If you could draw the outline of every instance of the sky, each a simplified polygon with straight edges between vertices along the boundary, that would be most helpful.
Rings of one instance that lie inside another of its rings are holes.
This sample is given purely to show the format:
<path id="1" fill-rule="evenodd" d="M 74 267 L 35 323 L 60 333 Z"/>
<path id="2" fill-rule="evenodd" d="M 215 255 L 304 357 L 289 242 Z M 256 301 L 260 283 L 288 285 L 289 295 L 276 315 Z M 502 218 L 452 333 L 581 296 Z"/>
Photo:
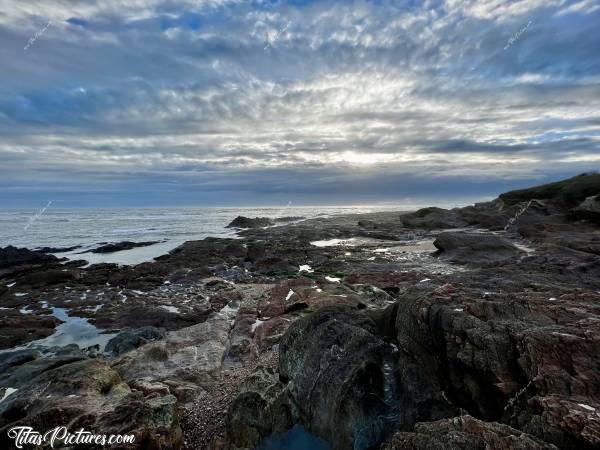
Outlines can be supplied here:
<path id="1" fill-rule="evenodd" d="M 51 200 L 54 207 L 287 205 L 460 202 L 491 198 L 506 190 L 552 181 L 597 169 L 600 165 L 600 0 L 356 0 L 175 0 L 2 0 L 0 16 L 0 207 L 42 207 Z"/>

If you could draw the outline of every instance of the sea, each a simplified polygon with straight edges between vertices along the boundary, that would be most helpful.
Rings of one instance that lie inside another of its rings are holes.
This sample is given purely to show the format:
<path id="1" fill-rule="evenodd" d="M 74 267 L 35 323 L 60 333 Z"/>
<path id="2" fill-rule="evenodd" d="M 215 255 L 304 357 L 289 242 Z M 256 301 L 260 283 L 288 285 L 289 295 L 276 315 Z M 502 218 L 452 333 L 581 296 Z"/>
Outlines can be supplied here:
<path id="1" fill-rule="evenodd" d="M 11 246 L 30 248 L 51 247 L 61 248 L 79 246 L 76 250 L 56 254 L 71 259 L 85 259 L 91 264 L 106 262 L 121 264 L 137 264 L 167 253 L 186 241 L 203 239 L 207 237 L 235 237 L 235 230 L 225 227 L 237 216 L 273 218 L 287 216 L 300 216 L 308 218 L 325 217 L 341 214 L 349 214 L 385 211 L 408 211 L 417 209 L 423 205 L 385 205 L 368 206 L 295 206 L 289 205 L 281 207 L 195 207 L 173 208 L 110 208 L 98 209 L 90 208 L 72 209 L 47 207 L 39 209 L 0 209 L 0 247 Z M 91 250 L 105 243 L 114 243 L 122 241 L 144 242 L 149 241 L 160 241 L 154 245 L 106 254 L 90 253 Z"/>

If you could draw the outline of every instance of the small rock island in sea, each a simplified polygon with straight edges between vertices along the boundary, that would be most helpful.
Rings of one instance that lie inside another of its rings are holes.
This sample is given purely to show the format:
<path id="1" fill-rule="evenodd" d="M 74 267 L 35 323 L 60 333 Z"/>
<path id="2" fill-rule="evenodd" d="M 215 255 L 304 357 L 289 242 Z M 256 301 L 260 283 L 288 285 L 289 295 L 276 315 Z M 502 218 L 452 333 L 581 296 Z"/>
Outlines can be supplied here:
<path id="1" fill-rule="evenodd" d="M 600 448 L 600 174 L 590 173 L 555 183 L 502 194 L 493 201 L 455 209 L 428 208 L 411 213 L 389 212 L 279 221 L 239 217 L 229 226 L 241 229 L 236 239 L 214 238 L 188 242 L 154 261 L 132 266 L 67 261 L 45 252 L 9 247 L 0 250 L 0 448 L 14 448 L 6 432 L 17 425 L 44 431 L 62 425 L 109 434 L 133 433 L 137 439 L 127 449 L 378 449 L 549 449 L 588 450 Z M 100 251 L 136 247 L 134 242 Z"/>

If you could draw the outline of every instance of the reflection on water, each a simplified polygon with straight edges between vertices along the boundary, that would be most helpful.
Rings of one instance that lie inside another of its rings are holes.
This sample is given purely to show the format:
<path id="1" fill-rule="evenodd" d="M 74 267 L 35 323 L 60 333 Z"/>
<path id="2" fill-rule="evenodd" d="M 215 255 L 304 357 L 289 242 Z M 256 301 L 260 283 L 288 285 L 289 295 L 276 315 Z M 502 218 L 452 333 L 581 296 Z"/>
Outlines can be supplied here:
<path id="1" fill-rule="evenodd" d="M 296 425 L 291 429 L 284 433 L 274 435 L 264 440 L 255 450 L 331 450 L 331 448 L 327 442 L 309 433 L 300 425 Z"/>
<path id="2" fill-rule="evenodd" d="M 75 344 L 81 349 L 85 349 L 92 346 L 98 345 L 101 352 L 104 351 L 105 347 L 109 340 L 118 333 L 105 333 L 89 322 L 88 318 L 74 317 L 68 315 L 68 309 L 52 307 L 52 315 L 63 322 L 55 330 L 53 334 L 45 338 L 32 341 L 27 344 L 7 349 L 0 350 L 0 354 L 19 350 L 34 349 L 43 351 L 53 347 L 63 347 L 71 344 Z M 44 300 L 42 303 L 45 308 L 50 308 Z"/>
<path id="3" fill-rule="evenodd" d="M 43 339 L 37 340 L 30 343 L 28 347 L 44 347 L 65 346 L 71 344 L 76 344 L 82 349 L 99 344 L 100 351 L 103 351 L 106 344 L 116 334 L 101 334 L 101 330 L 90 324 L 87 318 L 75 317 L 69 316 L 66 309 L 52 307 L 52 314 L 59 319 L 64 322 L 58 326 L 53 334 Z"/>
<path id="4" fill-rule="evenodd" d="M 108 341 L 117 335 L 117 333 L 102 333 L 103 330 L 97 328 L 89 322 L 89 320 L 82 317 L 73 317 L 68 314 L 68 309 L 64 308 L 56 308 L 52 307 L 52 315 L 63 322 L 55 329 L 53 334 L 45 338 L 32 341 L 27 344 L 11 348 L 0 350 L 0 354 L 19 350 L 34 349 L 41 350 L 48 349 L 52 347 L 63 347 L 71 344 L 75 344 L 81 349 L 83 349 L 97 345 L 102 353 Z M 46 302 L 42 302 L 45 308 L 50 308 Z"/>
<path id="5" fill-rule="evenodd" d="M 66 257 L 71 260 L 75 260 L 79 259 L 88 261 L 89 265 L 103 263 L 113 263 L 123 265 L 134 265 L 149 261 L 158 256 L 166 254 L 178 246 L 184 243 L 186 240 L 169 240 L 165 242 L 161 242 L 153 245 L 115 252 L 109 253 L 102 253 L 82 252 L 81 248 L 70 252 L 53 254 L 58 257 Z"/>
<path id="6" fill-rule="evenodd" d="M 91 263 L 110 262 L 121 264 L 136 264 L 164 254 L 185 241 L 203 239 L 209 236 L 218 237 L 232 237 L 235 233 L 234 229 L 225 228 L 236 216 L 259 217 L 303 216 L 309 218 L 319 215 L 328 216 L 339 214 L 360 213 L 391 210 L 414 210 L 409 205 L 329 206 L 278 206 L 270 207 L 142 208 L 60 208 L 54 203 L 23 233 L 23 228 L 39 210 L 35 209 L 0 209 L 0 247 L 11 245 L 30 248 L 39 247 L 61 247 L 82 246 L 73 252 L 58 254 L 72 259 L 85 259 Z M 167 241 L 147 247 L 142 247 L 129 251 L 104 254 L 88 253 L 102 242 L 117 242 L 122 241 Z"/>

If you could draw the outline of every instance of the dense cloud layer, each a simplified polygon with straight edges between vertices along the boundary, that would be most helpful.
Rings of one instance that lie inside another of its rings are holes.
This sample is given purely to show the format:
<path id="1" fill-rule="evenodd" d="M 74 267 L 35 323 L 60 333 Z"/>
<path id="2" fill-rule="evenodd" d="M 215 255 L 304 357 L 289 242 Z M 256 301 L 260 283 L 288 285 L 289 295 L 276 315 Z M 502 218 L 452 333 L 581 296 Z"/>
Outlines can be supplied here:
<path id="1" fill-rule="evenodd" d="M 204 204 L 277 203 L 291 198 L 298 203 L 388 201 L 410 198 L 483 197 L 505 189 L 594 169 L 600 165 L 600 39 L 600 5 L 596 1 L 537 0 L 351 1 L 121 0 L 41 0 L 26 2 L 7 0 L 0 15 L 0 57 L 4 63 L 0 76 L 0 205 L 35 206 L 49 198 L 67 205 L 96 204 Z"/>

